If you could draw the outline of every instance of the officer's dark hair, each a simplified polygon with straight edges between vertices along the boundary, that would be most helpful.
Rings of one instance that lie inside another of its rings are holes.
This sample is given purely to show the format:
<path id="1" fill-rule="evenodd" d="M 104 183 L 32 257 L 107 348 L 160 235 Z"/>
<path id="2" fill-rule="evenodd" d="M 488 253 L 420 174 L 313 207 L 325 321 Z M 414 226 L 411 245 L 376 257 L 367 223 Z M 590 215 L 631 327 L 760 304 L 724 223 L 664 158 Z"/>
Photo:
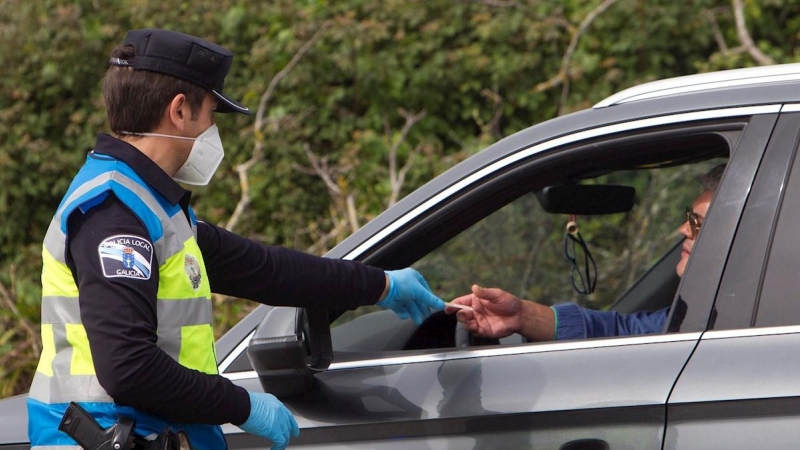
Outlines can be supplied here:
<path id="1" fill-rule="evenodd" d="M 110 127 L 113 132 L 125 131 L 135 133 L 152 131 L 161 120 L 165 109 L 176 95 L 184 94 L 192 111 L 192 120 L 196 120 L 207 92 L 204 88 L 176 77 L 145 70 L 135 70 L 131 67 L 123 67 L 111 64 L 103 80 L 103 95 Z M 118 46 L 112 51 L 111 58 L 118 58 L 124 60 L 132 59 L 136 54 L 133 45 Z"/>

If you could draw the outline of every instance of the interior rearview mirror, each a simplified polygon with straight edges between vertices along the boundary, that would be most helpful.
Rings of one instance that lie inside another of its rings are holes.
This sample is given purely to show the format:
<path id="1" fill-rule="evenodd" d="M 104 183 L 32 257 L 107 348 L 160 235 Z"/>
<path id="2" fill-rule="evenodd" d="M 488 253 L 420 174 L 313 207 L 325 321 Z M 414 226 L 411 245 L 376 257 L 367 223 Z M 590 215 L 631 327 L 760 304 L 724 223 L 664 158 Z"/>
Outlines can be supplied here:
<path id="1" fill-rule="evenodd" d="M 319 308 L 308 309 L 284 307 L 276 307 L 267 312 L 255 332 L 248 345 L 247 352 L 250 361 L 258 376 L 264 390 L 280 398 L 308 393 L 312 389 L 314 382 L 314 374 L 327 369 L 333 356 L 327 310 Z"/>
<path id="2" fill-rule="evenodd" d="M 633 187 L 617 185 L 558 185 L 547 187 L 536 193 L 537 198 L 543 209 L 549 213 L 561 214 L 594 215 L 611 214 L 631 211 L 634 203 L 635 191 Z"/>

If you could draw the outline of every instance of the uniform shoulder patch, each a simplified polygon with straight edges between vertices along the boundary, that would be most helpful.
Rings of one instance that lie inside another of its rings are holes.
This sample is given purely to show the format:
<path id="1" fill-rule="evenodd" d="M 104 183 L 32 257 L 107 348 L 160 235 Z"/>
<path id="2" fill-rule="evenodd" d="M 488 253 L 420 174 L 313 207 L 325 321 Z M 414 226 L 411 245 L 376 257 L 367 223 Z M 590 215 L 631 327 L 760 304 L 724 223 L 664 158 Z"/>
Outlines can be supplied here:
<path id="1" fill-rule="evenodd" d="M 103 271 L 105 277 L 110 278 L 120 277 L 146 280 L 150 279 L 153 250 L 152 242 L 142 237 L 133 235 L 116 235 L 104 239 L 98 247 L 98 251 Z"/>

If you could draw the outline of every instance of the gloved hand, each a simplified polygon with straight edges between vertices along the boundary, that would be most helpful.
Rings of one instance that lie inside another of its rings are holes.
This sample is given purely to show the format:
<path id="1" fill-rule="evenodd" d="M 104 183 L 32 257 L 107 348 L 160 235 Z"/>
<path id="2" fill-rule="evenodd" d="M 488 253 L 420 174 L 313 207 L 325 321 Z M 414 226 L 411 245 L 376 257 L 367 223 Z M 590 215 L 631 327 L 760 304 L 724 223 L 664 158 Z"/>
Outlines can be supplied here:
<path id="1" fill-rule="evenodd" d="M 269 439 L 273 442 L 272 450 L 284 450 L 288 444 L 290 436 L 299 436 L 299 428 L 293 415 L 276 397 L 270 394 L 249 392 L 251 407 L 250 414 L 246 422 L 239 426 L 243 431 Z"/>
<path id="2" fill-rule="evenodd" d="M 418 326 L 423 320 L 431 315 L 431 309 L 438 310 L 444 309 L 445 303 L 432 293 L 424 277 L 418 272 L 410 267 L 402 270 L 386 271 L 389 281 L 389 289 L 385 298 L 375 305 L 388 309 L 392 309 L 401 319 L 411 318 Z"/>

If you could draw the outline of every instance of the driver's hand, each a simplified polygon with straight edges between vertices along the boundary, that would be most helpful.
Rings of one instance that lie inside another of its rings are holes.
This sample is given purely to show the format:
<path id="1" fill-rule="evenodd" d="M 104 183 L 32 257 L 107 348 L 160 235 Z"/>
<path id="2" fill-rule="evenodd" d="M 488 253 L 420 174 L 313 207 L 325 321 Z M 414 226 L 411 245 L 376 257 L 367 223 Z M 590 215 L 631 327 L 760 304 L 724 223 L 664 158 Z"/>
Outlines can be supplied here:
<path id="1" fill-rule="evenodd" d="M 521 315 L 523 311 L 522 302 L 519 298 L 499 288 L 484 288 L 477 285 L 472 285 L 472 293 L 454 299 L 451 303 L 469 306 L 473 310 L 461 309 L 451 306 L 445 309 L 446 313 L 456 313 L 457 320 L 462 323 L 469 332 L 479 337 L 494 338 L 502 338 L 519 331 L 522 321 Z"/>

